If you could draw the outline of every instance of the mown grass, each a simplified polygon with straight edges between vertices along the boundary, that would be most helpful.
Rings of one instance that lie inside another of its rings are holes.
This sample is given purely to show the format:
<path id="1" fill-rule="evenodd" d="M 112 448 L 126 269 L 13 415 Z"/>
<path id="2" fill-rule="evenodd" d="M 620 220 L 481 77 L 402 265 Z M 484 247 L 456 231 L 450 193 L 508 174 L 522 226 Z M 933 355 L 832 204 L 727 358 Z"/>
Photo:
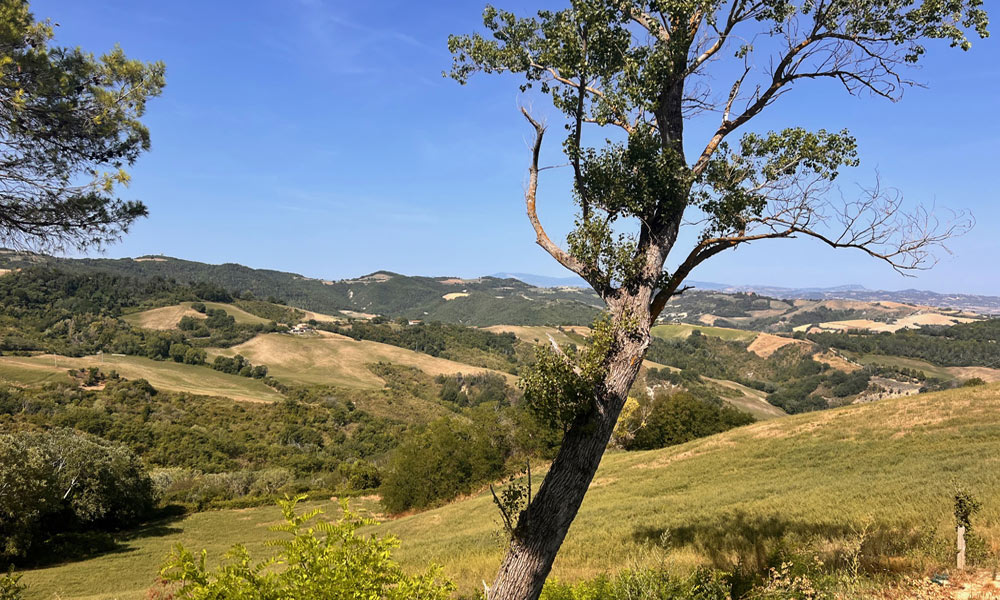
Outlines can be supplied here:
<path id="1" fill-rule="evenodd" d="M 195 311 L 191 307 L 193 302 L 185 302 L 175 305 L 162 307 L 145 311 L 123 315 L 122 319 L 136 327 L 155 329 L 175 329 L 183 316 L 190 316 L 197 318 L 204 318 L 204 315 Z M 232 316 L 237 324 L 247 324 L 251 325 L 268 323 L 269 321 L 245 311 L 233 305 L 213 302 L 203 302 L 207 309 L 220 309 L 225 311 L 228 315 Z"/>
<path id="2" fill-rule="evenodd" d="M 548 345 L 552 339 L 561 346 L 572 344 L 581 345 L 586 343 L 586 337 L 572 330 L 568 333 L 556 327 L 548 326 L 526 326 L 504 325 L 497 325 L 483 328 L 494 333 L 513 333 L 518 339 L 530 343 Z M 586 328 L 573 328 L 574 330 L 586 332 Z"/>
<path id="3" fill-rule="evenodd" d="M 728 395 L 723 398 L 724 402 L 751 414 L 757 419 L 762 421 L 787 416 L 786 412 L 780 408 L 771 404 L 767 400 L 767 394 L 732 381 L 716 379 L 705 377 L 707 381 L 740 393 L 742 395 Z"/>
<path id="4" fill-rule="evenodd" d="M 703 563 L 728 570 L 740 561 L 745 567 L 764 562 L 781 547 L 817 555 L 835 565 L 868 523 L 863 548 L 871 568 L 915 569 L 935 567 L 950 559 L 953 540 L 952 494 L 954 481 L 964 485 L 982 500 L 985 508 L 975 519 L 976 532 L 996 552 L 1000 537 L 1000 384 L 890 400 L 768 421 L 668 449 L 606 455 L 552 572 L 560 580 L 574 580 L 631 567 L 665 567 L 682 573 Z M 268 535 L 263 524 L 277 520 L 275 509 L 202 513 L 171 524 L 165 534 L 131 539 L 121 553 L 27 573 L 31 598 L 139 598 L 171 544 L 181 541 L 193 548 L 207 547 L 213 557 L 236 541 L 246 541 L 255 551 Z M 404 543 L 395 555 L 409 568 L 418 569 L 432 561 L 440 563 L 465 592 L 473 592 L 492 577 L 501 557 L 498 516 L 487 491 L 446 506 L 384 523 L 376 530 L 397 534 Z M 535 482 L 541 481 L 542 469 L 535 469 Z"/>
<path id="5" fill-rule="evenodd" d="M 91 356 L 78 358 L 50 355 L 43 355 L 28 357 L 0 356 L 0 380 L 23 385 L 34 385 L 47 382 L 68 381 L 68 370 L 96 366 L 106 373 L 114 370 L 127 379 L 145 379 L 157 389 L 203 395 L 228 397 L 238 401 L 271 402 L 281 400 L 281 395 L 258 380 L 223 373 L 204 366 L 187 365 L 170 361 L 158 361 L 134 356 L 106 355 L 101 357 Z"/>
<path id="6" fill-rule="evenodd" d="M 884 365 L 893 367 L 914 369 L 922 372 L 929 377 L 939 378 L 946 381 L 954 379 L 956 377 L 945 368 L 937 366 L 929 362 L 918 359 L 895 356 L 870 354 L 862 354 L 844 353 L 854 360 L 864 366 L 873 365 Z"/>
<path id="7" fill-rule="evenodd" d="M 698 330 L 704 335 L 718 337 L 727 341 L 737 341 L 750 342 L 759 334 L 754 331 L 686 324 L 664 324 L 655 326 L 651 330 L 652 335 L 664 339 L 684 339 L 690 336 L 694 330 Z"/>
<path id="8" fill-rule="evenodd" d="M 210 359 L 216 355 L 232 356 L 239 353 L 253 363 L 266 365 L 271 375 L 285 382 L 309 385 L 331 385 L 351 388 L 380 389 L 386 383 L 367 368 L 369 363 L 386 362 L 416 368 L 430 375 L 484 372 L 488 370 L 386 344 L 367 341 L 358 341 L 342 336 L 325 332 L 317 335 L 297 336 L 286 334 L 265 334 L 230 349 L 209 349 Z M 503 374 L 512 383 L 514 376 Z"/>

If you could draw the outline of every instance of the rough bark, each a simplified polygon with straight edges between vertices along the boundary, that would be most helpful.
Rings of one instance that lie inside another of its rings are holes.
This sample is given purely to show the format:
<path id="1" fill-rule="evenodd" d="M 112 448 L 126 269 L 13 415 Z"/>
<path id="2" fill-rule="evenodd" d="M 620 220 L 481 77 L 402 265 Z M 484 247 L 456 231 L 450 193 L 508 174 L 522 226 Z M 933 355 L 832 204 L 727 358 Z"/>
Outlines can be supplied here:
<path id="1" fill-rule="evenodd" d="M 488 596 L 488 600 L 537 600 L 559 549 L 580 506 L 597 469 L 633 383 L 637 376 L 650 340 L 649 298 L 652 290 L 645 289 L 613 303 L 611 312 L 616 331 L 616 342 L 607 360 L 607 373 L 595 394 L 595 408 L 572 425 L 565 435 L 558 453 L 532 502 L 520 516 L 511 544 Z"/>

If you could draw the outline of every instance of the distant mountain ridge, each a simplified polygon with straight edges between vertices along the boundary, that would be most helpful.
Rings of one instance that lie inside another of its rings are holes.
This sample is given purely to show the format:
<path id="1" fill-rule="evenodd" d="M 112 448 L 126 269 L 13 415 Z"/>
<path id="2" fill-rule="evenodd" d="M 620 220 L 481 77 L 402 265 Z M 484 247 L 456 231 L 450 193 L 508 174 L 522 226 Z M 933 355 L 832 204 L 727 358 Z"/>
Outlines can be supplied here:
<path id="1" fill-rule="evenodd" d="M 379 271 L 360 277 L 336 281 L 307 277 L 300 274 L 267 269 L 257 269 L 234 263 L 215 265 L 158 255 L 119 259 L 91 258 L 72 259 L 0 249 L 0 269 L 8 270 L 47 266 L 70 272 L 103 272 L 138 278 L 160 277 L 186 283 L 208 282 L 243 296 L 248 293 L 259 299 L 276 299 L 298 308 L 329 314 L 341 312 L 371 314 L 414 320 L 438 321 L 478 326 L 505 325 L 590 325 L 604 303 L 593 292 L 583 289 L 536 287 L 516 279 L 487 277 L 474 278 L 407 276 L 387 271 Z"/>
<path id="2" fill-rule="evenodd" d="M 692 281 L 687 283 L 697 290 L 731 293 L 752 292 L 761 295 L 785 299 L 831 300 L 837 299 L 870 302 L 888 301 L 937 307 L 945 307 L 971 311 L 983 314 L 1000 314 L 1000 297 L 994 296 L 954 293 L 943 293 L 925 290 L 911 289 L 894 291 L 882 290 L 872 290 L 858 284 L 848 284 L 831 287 L 813 287 L 795 288 L 761 285 L 735 285 L 713 282 Z M 519 273 L 502 273 L 495 276 L 514 278 L 539 287 L 586 287 L 587 283 L 578 277 L 553 277 Z"/>
<path id="3" fill-rule="evenodd" d="M 503 325 L 589 325 L 603 307 L 603 301 L 577 278 L 539 276 L 520 273 L 503 273 L 475 278 L 408 276 L 383 270 L 352 279 L 326 280 L 271 269 L 257 269 L 234 263 L 215 265 L 171 257 L 151 255 L 118 259 L 94 258 L 69 259 L 0 249 L 0 271 L 46 265 L 70 272 L 104 272 L 139 278 L 159 277 L 187 283 L 209 282 L 244 298 L 248 293 L 259 299 L 276 299 L 295 307 L 326 314 L 371 315 L 482 326 Z M 729 322 L 729 326 L 779 332 L 810 322 L 833 321 L 867 318 L 874 314 L 889 318 L 877 307 L 830 308 L 831 312 L 819 314 L 787 302 L 769 303 L 771 299 L 825 301 L 853 300 L 865 303 L 890 302 L 955 309 L 985 314 L 1000 314 L 1000 298 L 908 290 L 900 292 L 873 291 L 857 285 L 798 289 L 762 286 L 739 286 L 693 281 L 694 290 L 672 300 L 662 319 L 699 323 Z M 787 319 L 774 312 L 777 305 L 786 307 L 777 312 L 790 313 Z M 739 292 L 751 291 L 758 296 L 749 299 Z"/>

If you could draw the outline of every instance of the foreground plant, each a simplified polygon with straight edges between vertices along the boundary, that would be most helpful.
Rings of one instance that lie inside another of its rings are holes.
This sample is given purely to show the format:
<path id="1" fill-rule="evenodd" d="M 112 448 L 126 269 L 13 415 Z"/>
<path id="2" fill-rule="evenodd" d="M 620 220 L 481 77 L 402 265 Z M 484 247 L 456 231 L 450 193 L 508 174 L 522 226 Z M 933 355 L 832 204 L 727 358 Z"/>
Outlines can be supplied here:
<path id="1" fill-rule="evenodd" d="M 305 496 L 279 501 L 285 522 L 272 527 L 272 531 L 289 534 L 291 539 L 279 540 L 270 544 L 280 549 L 277 556 L 256 563 L 243 545 L 234 546 L 227 554 L 225 564 L 212 571 L 206 566 L 207 554 L 204 549 L 198 557 L 179 544 L 161 570 L 161 584 L 172 597 L 196 600 L 220 599 L 233 600 L 331 600 L 447 600 L 455 587 L 442 577 L 440 567 L 433 566 L 423 575 L 407 576 L 391 558 L 391 550 L 399 545 L 397 539 L 358 535 L 358 529 L 376 523 L 350 511 L 345 500 L 341 518 L 334 523 L 316 519 L 322 512 L 318 508 L 298 515 L 295 507 Z"/>
<path id="2" fill-rule="evenodd" d="M 483 16 L 487 33 L 451 37 L 448 44 L 455 61 L 450 75 L 463 84 L 476 72 L 518 74 L 522 91 L 536 85 L 564 118 L 567 133 L 562 145 L 573 174 L 573 195 L 580 209 L 564 250 L 546 232 L 536 211 L 545 125 L 541 117 L 521 109 L 534 134 L 525 201 L 538 244 L 561 264 L 586 280 L 607 304 L 609 319 L 598 326 L 592 348 L 579 353 L 545 349 L 533 374 L 526 377 L 526 397 L 565 432 L 561 448 L 536 495 L 517 521 L 511 544 L 489 595 L 489 600 L 536 600 L 599 464 L 650 342 L 650 328 L 672 296 L 684 292 L 683 281 L 699 264 L 725 251 L 766 239 L 813 238 L 833 248 L 854 248 L 905 272 L 934 264 L 933 248 L 967 226 L 962 222 L 939 225 L 928 212 L 904 213 L 901 198 L 877 187 L 856 200 L 832 202 L 828 193 L 842 168 L 858 165 L 856 141 L 848 132 L 811 131 L 792 125 L 777 131 L 746 131 L 748 126 L 797 86 L 823 81 L 841 86 L 850 94 L 898 100 L 909 84 L 905 71 L 925 54 L 927 41 L 936 40 L 968 50 L 971 36 L 988 36 L 983 0 L 571 0 L 564 10 L 543 10 L 528 19 L 488 6 Z M 665 268 L 685 223 L 697 227 L 696 241 Z M 694 118 L 712 126 L 705 140 L 694 142 L 685 138 L 685 125 Z"/>

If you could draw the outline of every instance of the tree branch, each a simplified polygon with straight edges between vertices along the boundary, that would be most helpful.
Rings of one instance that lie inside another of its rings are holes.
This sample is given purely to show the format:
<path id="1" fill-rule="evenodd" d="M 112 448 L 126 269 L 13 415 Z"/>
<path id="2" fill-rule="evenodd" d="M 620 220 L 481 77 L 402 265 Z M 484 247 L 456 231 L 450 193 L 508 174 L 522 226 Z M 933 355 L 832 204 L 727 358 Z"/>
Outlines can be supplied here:
<path id="1" fill-rule="evenodd" d="M 677 294 L 680 285 L 693 269 L 710 257 L 743 244 L 766 239 L 787 239 L 801 236 L 813 238 L 834 249 L 855 249 L 884 262 L 901 275 L 910 276 L 910 272 L 929 269 L 937 262 L 930 248 L 943 247 L 946 240 L 969 231 L 973 224 L 971 218 L 956 218 L 944 225 L 927 209 L 920 207 L 910 213 L 902 211 L 902 197 L 897 193 L 883 191 L 878 183 L 858 200 L 843 203 L 839 208 L 818 198 L 829 191 L 827 187 L 809 183 L 794 189 L 777 190 L 787 195 L 770 199 L 771 212 L 766 215 L 746 220 L 744 228 L 735 235 L 702 238 L 650 302 L 654 321 L 671 297 Z M 836 226 L 825 232 L 819 228 L 834 221 Z"/>
<path id="2" fill-rule="evenodd" d="M 587 281 L 603 299 L 610 291 L 607 285 L 602 282 L 606 280 L 598 270 L 596 266 L 586 265 L 568 253 L 553 242 L 545 231 L 537 215 L 536 203 L 538 183 L 540 152 L 545 129 L 544 125 L 532 117 L 528 111 L 522 107 L 521 112 L 535 130 L 535 137 L 532 149 L 532 161 L 529 170 L 529 182 L 525 194 L 526 206 L 528 217 L 536 234 L 536 243 L 540 246 L 562 265 Z"/>

